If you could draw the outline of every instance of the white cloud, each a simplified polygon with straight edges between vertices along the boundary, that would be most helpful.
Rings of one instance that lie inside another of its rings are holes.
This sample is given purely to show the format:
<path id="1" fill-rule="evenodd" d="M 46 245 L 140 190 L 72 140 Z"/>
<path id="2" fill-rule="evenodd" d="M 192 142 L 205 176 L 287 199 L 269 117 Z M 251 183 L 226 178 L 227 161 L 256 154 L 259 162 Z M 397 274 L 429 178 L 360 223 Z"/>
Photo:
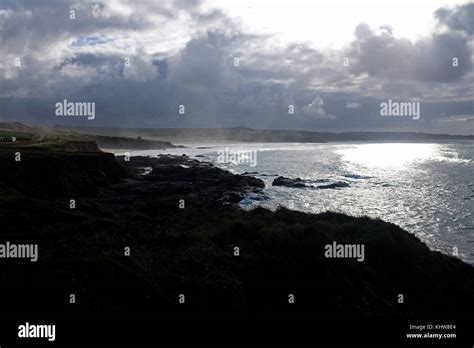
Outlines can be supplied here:
<path id="1" fill-rule="evenodd" d="M 324 101 L 318 94 L 310 104 L 306 105 L 301 108 L 304 114 L 315 118 L 324 119 L 335 119 L 334 115 L 327 114 L 324 108 Z"/>

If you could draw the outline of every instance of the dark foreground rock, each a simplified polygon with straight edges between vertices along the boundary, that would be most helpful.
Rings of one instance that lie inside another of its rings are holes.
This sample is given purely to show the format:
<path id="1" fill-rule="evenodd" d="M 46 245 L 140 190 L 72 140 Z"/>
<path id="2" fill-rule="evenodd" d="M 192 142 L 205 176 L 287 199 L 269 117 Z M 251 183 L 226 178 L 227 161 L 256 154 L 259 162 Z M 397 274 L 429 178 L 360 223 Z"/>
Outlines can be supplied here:
<path id="1" fill-rule="evenodd" d="M 39 245 L 39 262 L 0 259 L 0 307 L 3 314 L 11 316 L 27 311 L 59 311 L 75 318 L 79 313 L 102 312 L 160 312 L 180 309 L 177 299 L 180 292 L 186 294 L 187 309 L 203 315 L 213 310 L 240 311 L 244 313 L 286 311 L 311 314 L 312 318 L 344 318 L 374 316 L 410 318 L 414 315 L 448 315 L 469 318 L 474 310 L 474 268 L 456 258 L 432 251 L 416 237 L 392 224 L 363 217 L 357 218 L 335 213 L 309 214 L 281 209 L 275 212 L 260 208 L 249 211 L 240 210 L 235 203 L 242 195 L 263 190 L 263 182 L 251 177 L 235 175 L 183 156 L 164 156 L 156 159 L 134 158 L 129 162 L 121 158 L 117 161 L 107 156 L 83 153 L 41 154 L 41 161 L 26 151 L 22 165 L 3 164 L 12 160 L 11 153 L 1 153 L 4 172 L 0 178 L 0 222 L 0 242 L 35 243 Z M 325 247 L 333 242 L 365 245 L 365 257 L 363 263 L 351 258 L 325 258 Z M 56 189 L 60 180 L 67 182 L 66 188 L 78 181 L 97 188 L 93 193 L 86 189 L 73 195 Z M 67 299 L 69 293 L 75 293 L 80 303 L 72 308 Z M 294 307 L 288 308 L 288 293 L 296 295 Z M 143 167 L 152 167 L 148 175 L 133 174 Z M 55 196 L 35 194 L 49 189 L 57 192 Z M 101 185 L 95 183 L 98 173 L 104 173 Z M 27 174 L 27 169 L 44 179 L 38 180 Z M 76 199 L 76 209 L 70 209 L 70 198 Z M 404 304 L 398 304 L 398 294 L 404 294 Z M 124 248 L 130 248 L 130 256 L 125 255 Z M 235 247 L 239 248 L 240 256 L 235 256 Z M 31 182 L 37 187 L 32 195 Z"/>
<path id="2" fill-rule="evenodd" d="M 182 156 L 160 156 L 156 158 L 144 157 L 133 157 L 127 163 L 122 156 L 117 160 L 134 172 L 136 168 L 151 168 L 151 172 L 147 175 L 117 186 L 118 190 L 129 192 L 136 195 L 147 196 L 155 194 L 166 195 L 179 195 L 197 197 L 207 206 L 219 206 L 237 203 L 250 193 L 259 194 L 265 186 L 262 180 L 252 177 L 240 175 L 234 175 L 227 171 L 215 167 L 208 163 L 195 160 L 184 155 Z"/>
<path id="3" fill-rule="evenodd" d="M 60 149 L 56 144 L 46 148 L 37 148 L 33 147 L 0 149 L 0 183 L 18 191 L 28 196 L 40 198 L 54 198 L 98 193 L 101 187 L 120 182 L 124 178 L 128 176 L 127 170 L 116 162 L 113 154 L 101 152 L 94 142 L 67 142 L 62 144 Z M 19 161 L 15 160 L 17 152 L 20 156 Z M 82 151 L 87 148 L 87 152 Z"/>

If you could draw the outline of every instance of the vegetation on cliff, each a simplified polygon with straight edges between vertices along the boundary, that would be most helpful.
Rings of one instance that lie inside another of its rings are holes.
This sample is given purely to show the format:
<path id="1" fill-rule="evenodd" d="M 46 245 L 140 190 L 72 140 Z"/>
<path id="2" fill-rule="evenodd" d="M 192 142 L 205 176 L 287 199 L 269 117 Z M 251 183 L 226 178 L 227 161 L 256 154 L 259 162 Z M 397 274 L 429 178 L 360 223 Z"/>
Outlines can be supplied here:
<path id="1" fill-rule="evenodd" d="M 420 240 L 393 224 L 364 217 L 357 218 L 335 213 L 307 214 L 282 208 L 274 212 L 260 208 L 249 211 L 238 209 L 237 202 L 248 194 L 262 194 L 263 182 L 250 176 L 238 176 L 185 156 L 139 157 L 127 161 L 102 152 L 22 150 L 22 162 L 14 162 L 14 148 L 0 150 L 0 218 L 2 225 L 0 236 L 2 241 L 39 244 L 39 260 L 35 263 L 10 260 L 0 263 L 0 305 L 3 312 L 20 312 L 28 310 L 70 310 L 68 296 L 73 292 L 79 300 L 74 312 L 130 310 L 159 311 L 180 309 L 177 295 L 185 293 L 187 309 L 204 311 L 224 310 L 271 313 L 278 311 L 294 311 L 322 317 L 407 316 L 422 314 L 448 314 L 467 317 L 474 309 L 474 268 L 453 257 L 429 250 Z M 365 262 L 354 260 L 325 258 L 324 246 L 333 242 L 365 244 Z M 295 294 L 295 304 L 289 307 L 288 294 Z M 146 176 L 140 169 L 146 167 L 153 169 Z M 75 199 L 75 209 L 71 209 L 70 199 Z M 130 247 L 130 256 L 123 251 Z M 404 300 L 399 304 L 400 293 Z"/>

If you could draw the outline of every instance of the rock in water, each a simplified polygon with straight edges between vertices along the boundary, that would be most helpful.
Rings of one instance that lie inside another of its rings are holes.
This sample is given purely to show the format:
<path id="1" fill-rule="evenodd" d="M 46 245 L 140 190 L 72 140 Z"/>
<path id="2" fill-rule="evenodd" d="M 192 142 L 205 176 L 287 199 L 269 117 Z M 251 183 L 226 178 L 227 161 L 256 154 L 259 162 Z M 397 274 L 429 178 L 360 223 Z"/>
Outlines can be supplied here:
<path id="1" fill-rule="evenodd" d="M 350 185 L 344 182 L 336 182 L 326 185 L 317 186 L 318 189 L 332 189 L 339 188 L 350 187 Z"/>
<path id="2" fill-rule="evenodd" d="M 301 188 L 308 187 L 301 178 L 296 178 L 294 179 L 281 176 L 280 176 L 273 180 L 272 185 L 275 186 L 283 186 L 295 188 Z"/>

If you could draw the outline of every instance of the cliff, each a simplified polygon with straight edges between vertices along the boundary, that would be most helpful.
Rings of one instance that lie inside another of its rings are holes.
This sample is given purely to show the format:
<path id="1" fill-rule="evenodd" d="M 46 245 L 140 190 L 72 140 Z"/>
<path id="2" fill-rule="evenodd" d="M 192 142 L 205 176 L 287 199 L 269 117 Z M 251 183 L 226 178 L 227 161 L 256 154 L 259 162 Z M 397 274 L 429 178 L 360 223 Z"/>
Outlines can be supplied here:
<path id="1" fill-rule="evenodd" d="M 335 213 L 309 214 L 283 209 L 273 212 L 260 208 L 250 211 L 240 210 L 235 204 L 247 194 L 262 195 L 263 182 L 251 177 L 234 175 L 205 163 L 182 156 L 165 156 L 155 159 L 140 157 L 128 161 L 105 153 L 43 150 L 25 152 L 20 163 L 13 162 L 11 152 L 1 150 L 0 199 L 1 240 L 39 244 L 39 260 L 34 264 L 9 261 L 0 265 L 0 308 L 11 315 L 33 310 L 62 311 L 76 317 L 82 313 L 126 311 L 158 312 L 177 309 L 177 293 L 185 293 L 189 302 L 188 310 L 195 310 L 204 316 L 214 310 L 273 316 L 280 312 L 293 312 L 313 318 L 410 317 L 431 314 L 445 317 L 469 318 L 474 308 L 474 268 L 456 258 L 432 251 L 416 237 L 392 224 L 364 217 L 357 218 Z M 325 257 L 325 246 L 334 242 L 364 244 L 365 256 L 363 263 L 353 259 L 333 259 Z M 72 291 L 80 300 L 80 305 L 72 313 L 63 297 Z M 288 293 L 296 294 L 295 306 L 288 307 Z M 71 194 L 76 200 L 76 209 L 68 207 Z M 124 254 L 124 247 L 130 247 L 130 257 Z M 152 168 L 145 176 L 142 168 Z M 239 255 L 235 256 L 235 247 L 239 247 Z M 405 300 L 398 303 L 400 293 Z"/>

